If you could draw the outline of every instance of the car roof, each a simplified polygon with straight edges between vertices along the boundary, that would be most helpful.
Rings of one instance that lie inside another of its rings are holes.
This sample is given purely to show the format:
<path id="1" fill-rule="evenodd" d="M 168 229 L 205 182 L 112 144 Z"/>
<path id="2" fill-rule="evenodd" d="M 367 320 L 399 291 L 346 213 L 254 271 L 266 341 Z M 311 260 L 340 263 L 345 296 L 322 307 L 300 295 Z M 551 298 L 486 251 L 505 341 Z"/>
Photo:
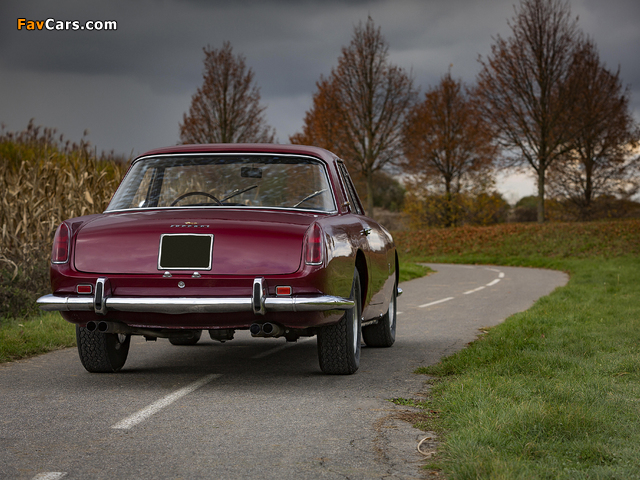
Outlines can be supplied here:
<path id="1" fill-rule="evenodd" d="M 329 162 L 334 161 L 337 157 L 332 153 L 324 149 L 317 147 L 300 145 L 278 144 L 250 143 L 238 143 L 234 144 L 187 144 L 155 149 L 148 151 L 136 158 L 148 156 L 165 154 L 196 153 L 254 153 L 277 154 L 288 154 L 311 155 Z"/>

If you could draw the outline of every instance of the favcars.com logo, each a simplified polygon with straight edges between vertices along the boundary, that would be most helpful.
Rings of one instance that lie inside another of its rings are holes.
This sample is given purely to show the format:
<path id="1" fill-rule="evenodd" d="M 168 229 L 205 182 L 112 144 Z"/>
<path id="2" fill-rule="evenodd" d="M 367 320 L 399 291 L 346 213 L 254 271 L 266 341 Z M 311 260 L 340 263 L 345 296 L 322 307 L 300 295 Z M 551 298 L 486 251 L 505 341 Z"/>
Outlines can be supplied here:
<path id="1" fill-rule="evenodd" d="M 17 18 L 17 29 L 32 31 L 45 29 L 50 31 L 57 30 L 87 30 L 91 31 L 110 30 L 117 30 L 117 22 L 113 20 L 101 21 L 103 20 L 90 20 L 83 22 L 76 20 L 57 20 L 53 18 L 49 18 L 45 20 L 28 20 L 25 18 Z"/>

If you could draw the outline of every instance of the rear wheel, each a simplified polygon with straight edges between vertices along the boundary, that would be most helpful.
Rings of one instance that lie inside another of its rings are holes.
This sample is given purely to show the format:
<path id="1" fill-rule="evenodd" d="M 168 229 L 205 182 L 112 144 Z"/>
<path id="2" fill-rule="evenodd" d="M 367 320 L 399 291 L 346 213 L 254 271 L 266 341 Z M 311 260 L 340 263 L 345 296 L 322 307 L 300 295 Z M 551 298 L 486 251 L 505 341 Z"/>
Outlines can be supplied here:
<path id="1" fill-rule="evenodd" d="M 189 333 L 193 334 L 190 336 L 185 336 L 169 337 L 169 340 L 172 345 L 193 345 L 197 344 L 200 339 L 202 334 L 202 330 L 195 330 Z"/>
<path id="2" fill-rule="evenodd" d="M 318 356 L 321 370 L 327 374 L 348 375 L 358 371 L 360 358 L 361 328 L 361 290 L 359 272 L 355 269 L 350 298 L 356 302 L 354 308 L 348 310 L 337 324 L 323 327 L 319 330 L 317 341 Z"/>
<path id="3" fill-rule="evenodd" d="M 76 330 L 77 346 L 81 363 L 87 371 L 94 373 L 107 373 L 119 371 L 125 364 L 127 358 L 130 345 L 130 335 L 111 333 L 104 333 L 96 330 L 90 331 L 84 327 L 76 326 Z"/>
<path id="4" fill-rule="evenodd" d="M 377 324 L 367 326 L 362 329 L 362 336 L 367 346 L 372 347 L 391 347 L 395 341 L 396 333 L 396 316 L 397 294 L 397 288 L 394 284 L 392 297 L 390 301 L 387 313 L 379 320 Z"/>

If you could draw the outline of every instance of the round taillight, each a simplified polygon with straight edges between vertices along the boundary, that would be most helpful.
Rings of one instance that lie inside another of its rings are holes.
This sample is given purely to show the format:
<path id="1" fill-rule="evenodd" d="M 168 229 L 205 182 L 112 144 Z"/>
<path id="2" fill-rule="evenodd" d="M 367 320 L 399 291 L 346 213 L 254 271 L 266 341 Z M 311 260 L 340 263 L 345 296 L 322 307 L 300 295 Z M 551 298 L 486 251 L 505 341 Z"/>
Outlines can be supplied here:
<path id="1" fill-rule="evenodd" d="M 308 265 L 320 265 L 323 261 L 323 254 L 324 246 L 322 230 L 320 226 L 315 222 L 309 229 L 306 234 L 305 263 Z"/>
<path id="2" fill-rule="evenodd" d="M 63 222 L 56 231 L 54 238 L 52 253 L 52 263 L 57 264 L 67 263 L 69 259 L 69 231 L 68 226 Z"/>

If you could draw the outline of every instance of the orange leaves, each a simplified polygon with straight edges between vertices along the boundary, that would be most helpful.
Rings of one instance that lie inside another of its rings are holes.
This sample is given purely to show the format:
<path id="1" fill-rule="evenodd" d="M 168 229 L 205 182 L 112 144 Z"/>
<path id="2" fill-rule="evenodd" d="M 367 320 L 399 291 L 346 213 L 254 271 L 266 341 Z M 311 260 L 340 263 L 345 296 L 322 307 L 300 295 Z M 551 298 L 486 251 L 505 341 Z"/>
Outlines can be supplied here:
<path id="1" fill-rule="evenodd" d="M 531 223 L 525 224 L 521 223 L 503 224 L 487 227 L 468 226 L 452 228 L 438 228 L 393 233 L 400 252 L 411 256 L 425 258 L 452 255 L 473 255 L 499 259 L 540 257 L 553 258 L 591 258 L 600 256 L 607 257 L 640 254 L 640 219 L 579 223 L 551 223 L 543 224 Z"/>
<path id="2" fill-rule="evenodd" d="M 437 201 L 440 205 L 437 212 L 441 219 L 435 223 L 447 226 L 459 224 L 459 214 L 462 207 L 457 199 L 460 194 L 471 189 L 482 190 L 491 183 L 493 164 L 497 149 L 493 141 L 493 133 L 477 110 L 475 101 L 470 93 L 466 91 L 461 81 L 455 81 L 449 73 L 442 77 L 440 84 L 427 92 L 423 101 L 412 108 L 406 118 L 403 130 L 405 159 L 403 165 L 411 180 L 407 182 L 408 189 L 420 198 L 425 197 L 427 203 Z M 440 202 L 440 196 L 434 197 L 434 194 L 445 193 Z"/>
<path id="3" fill-rule="evenodd" d="M 238 143 L 243 142 L 272 143 L 275 135 L 273 129 L 267 125 L 263 115 L 265 107 L 261 106 L 259 89 L 254 83 L 254 72 L 246 68 L 244 56 L 240 55 L 234 56 L 230 42 L 225 42 L 221 49 L 204 48 L 205 57 L 204 64 L 205 68 L 203 84 L 192 97 L 189 113 L 183 116 L 183 122 L 180 126 L 180 138 L 183 143 Z"/>
<path id="4" fill-rule="evenodd" d="M 367 211 L 371 212 L 373 208 L 373 174 L 387 164 L 397 159 L 401 153 L 401 125 L 405 114 L 415 96 L 412 79 L 404 70 L 389 63 L 388 46 L 379 28 L 375 27 L 370 16 L 365 25 L 360 24 L 355 28 L 353 38 L 349 45 L 343 48 L 336 67 L 328 78 L 321 77 L 317 84 L 317 91 L 314 95 L 312 108 L 306 114 L 302 132 L 290 137 L 291 143 L 305 143 L 329 149 L 344 159 L 348 166 L 355 167 L 366 178 L 367 190 Z"/>

